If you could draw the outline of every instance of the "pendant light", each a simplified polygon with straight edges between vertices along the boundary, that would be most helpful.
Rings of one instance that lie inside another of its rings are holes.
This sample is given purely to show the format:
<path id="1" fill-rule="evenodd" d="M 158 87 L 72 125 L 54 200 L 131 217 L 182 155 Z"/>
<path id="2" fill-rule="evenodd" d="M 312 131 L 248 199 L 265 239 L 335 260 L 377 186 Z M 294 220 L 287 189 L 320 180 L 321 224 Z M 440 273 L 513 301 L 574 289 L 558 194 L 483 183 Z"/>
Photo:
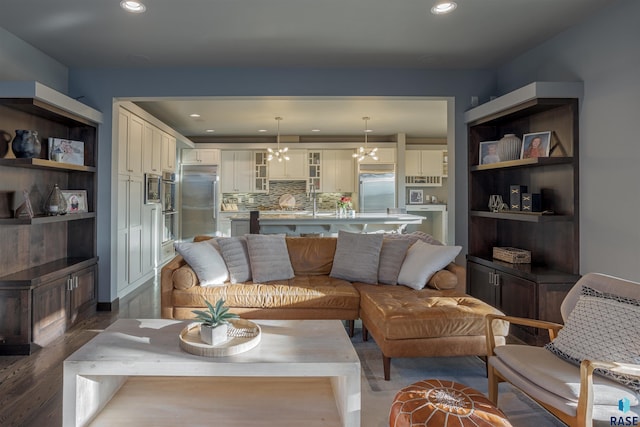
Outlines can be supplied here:
<path id="1" fill-rule="evenodd" d="M 276 150 L 269 148 L 267 150 L 269 154 L 268 155 L 267 160 L 270 161 L 277 159 L 278 162 L 282 162 L 283 160 L 288 161 L 290 158 L 286 154 L 288 150 L 288 147 L 280 148 L 280 122 L 282 119 L 282 117 L 274 117 L 277 122 L 277 146 Z"/>
<path id="2" fill-rule="evenodd" d="M 377 161 L 378 159 L 376 152 L 377 152 L 377 147 L 370 150 L 368 148 L 368 144 L 367 135 L 369 131 L 368 126 L 368 120 L 370 120 L 370 117 L 364 117 L 362 118 L 365 122 L 364 137 L 364 145 L 359 148 L 356 153 L 353 154 L 354 159 L 355 157 L 359 163 L 368 157 L 372 159 Z"/>

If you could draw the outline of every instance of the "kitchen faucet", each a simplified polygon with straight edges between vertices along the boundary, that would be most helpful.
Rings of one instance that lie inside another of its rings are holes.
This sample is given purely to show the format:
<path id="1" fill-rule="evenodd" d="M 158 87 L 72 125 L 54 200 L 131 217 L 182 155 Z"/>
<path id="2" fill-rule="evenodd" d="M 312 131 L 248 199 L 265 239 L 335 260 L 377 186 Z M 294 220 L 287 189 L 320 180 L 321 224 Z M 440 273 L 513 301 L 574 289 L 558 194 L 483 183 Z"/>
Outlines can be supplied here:
<path id="1" fill-rule="evenodd" d="M 313 203 L 313 210 L 312 212 L 314 217 L 316 216 L 317 212 L 317 197 L 316 188 L 315 184 L 312 184 L 311 191 L 311 195 Z"/>

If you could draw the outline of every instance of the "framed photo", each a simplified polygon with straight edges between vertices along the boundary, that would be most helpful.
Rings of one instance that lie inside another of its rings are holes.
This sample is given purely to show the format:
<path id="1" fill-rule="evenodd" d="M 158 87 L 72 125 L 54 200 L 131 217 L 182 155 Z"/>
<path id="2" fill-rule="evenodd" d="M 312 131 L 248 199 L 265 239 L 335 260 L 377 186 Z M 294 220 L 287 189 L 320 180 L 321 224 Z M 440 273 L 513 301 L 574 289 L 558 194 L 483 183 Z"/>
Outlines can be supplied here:
<path id="1" fill-rule="evenodd" d="M 84 165 L 84 142 L 80 141 L 76 141 L 58 138 L 49 138 L 48 143 L 48 159 L 58 162 L 80 165 Z"/>
<path id="2" fill-rule="evenodd" d="M 424 194 L 422 189 L 410 189 L 409 192 L 409 204 L 424 204 Z"/>
<path id="3" fill-rule="evenodd" d="M 520 158 L 523 159 L 543 157 L 549 157 L 551 138 L 551 131 L 542 132 L 523 134 L 523 141 Z"/>
<path id="4" fill-rule="evenodd" d="M 88 212 L 87 203 L 87 190 L 62 190 L 62 194 L 67 202 L 67 213 L 71 214 L 76 213 Z"/>
<path id="5" fill-rule="evenodd" d="M 498 141 L 486 141 L 480 142 L 479 149 L 479 165 L 489 164 L 496 163 L 501 161 L 497 151 Z"/>

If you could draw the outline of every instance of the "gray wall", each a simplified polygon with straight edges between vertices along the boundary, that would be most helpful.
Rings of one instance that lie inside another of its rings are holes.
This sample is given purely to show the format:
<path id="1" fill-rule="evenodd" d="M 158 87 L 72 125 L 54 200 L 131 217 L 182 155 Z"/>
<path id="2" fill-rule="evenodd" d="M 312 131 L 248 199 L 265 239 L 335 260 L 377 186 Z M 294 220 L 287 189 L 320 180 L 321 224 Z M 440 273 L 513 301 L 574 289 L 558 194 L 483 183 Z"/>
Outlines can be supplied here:
<path id="1" fill-rule="evenodd" d="M 63 65 L 12 34 L 1 28 L 0 29 L 0 80 L 38 81 L 65 94 L 68 87 L 68 69 Z"/>
<path id="2" fill-rule="evenodd" d="M 115 212 L 111 211 L 115 204 L 111 190 L 113 182 L 111 161 L 112 157 L 112 107 L 114 98 L 190 96 L 432 96 L 455 97 L 455 166 L 460 174 L 455 184 L 456 204 L 456 243 L 466 246 L 467 241 L 466 212 L 467 208 L 466 151 L 466 130 L 462 114 L 468 107 L 472 95 L 479 96 L 482 101 L 495 92 L 494 72 L 487 70 L 468 70 L 464 71 L 446 70 L 360 69 L 219 69 L 156 69 L 152 70 L 82 69 L 70 69 L 69 96 L 76 97 L 83 96 L 82 101 L 102 112 L 105 124 L 99 133 L 99 201 L 98 254 L 100 258 L 100 281 L 99 298 L 101 302 L 112 301 L 117 296 L 115 278 L 115 239 Z"/>
<path id="3" fill-rule="evenodd" d="M 640 0 L 624 0 L 615 2 L 602 13 L 522 55 L 498 70 L 498 87 L 502 94 L 533 81 L 584 81 L 584 95 L 580 117 L 580 182 L 581 272 L 599 272 L 640 281 L 640 226 L 637 218 L 640 212 L 640 107 L 640 49 L 638 45 L 640 38 Z"/>

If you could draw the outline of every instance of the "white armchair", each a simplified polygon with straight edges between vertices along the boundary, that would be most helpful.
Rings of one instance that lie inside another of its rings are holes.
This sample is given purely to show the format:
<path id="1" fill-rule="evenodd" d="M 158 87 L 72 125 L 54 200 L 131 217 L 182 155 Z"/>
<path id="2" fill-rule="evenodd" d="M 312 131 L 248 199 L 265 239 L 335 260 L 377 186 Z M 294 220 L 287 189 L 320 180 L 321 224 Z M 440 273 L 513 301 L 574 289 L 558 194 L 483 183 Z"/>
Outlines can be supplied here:
<path id="1" fill-rule="evenodd" d="M 570 291 L 562 303 L 561 312 L 565 324 L 562 332 L 563 325 L 536 320 L 494 315 L 487 316 L 487 335 L 488 355 L 487 364 L 489 399 L 498 405 L 498 383 L 506 381 L 522 391 L 568 425 L 572 427 L 590 427 L 594 425 L 640 425 L 640 401 L 638 392 L 640 383 L 640 323 L 636 323 L 640 315 L 640 283 L 595 273 L 589 273 L 582 277 Z M 513 324 L 547 329 L 557 354 L 559 348 L 565 359 L 542 347 L 511 344 L 495 347 L 491 324 L 496 319 L 506 320 Z M 623 343 L 624 351 L 620 347 L 608 348 L 608 341 Z M 594 374 L 595 369 L 609 370 L 609 376 Z M 625 384 L 610 377 L 625 374 Z M 583 350 L 583 356 L 576 356 L 573 344 Z M 630 315 L 629 319 L 619 318 L 619 313 Z M 582 295 L 585 285 L 587 295 Z M 573 362 L 565 360 L 569 355 Z"/>

